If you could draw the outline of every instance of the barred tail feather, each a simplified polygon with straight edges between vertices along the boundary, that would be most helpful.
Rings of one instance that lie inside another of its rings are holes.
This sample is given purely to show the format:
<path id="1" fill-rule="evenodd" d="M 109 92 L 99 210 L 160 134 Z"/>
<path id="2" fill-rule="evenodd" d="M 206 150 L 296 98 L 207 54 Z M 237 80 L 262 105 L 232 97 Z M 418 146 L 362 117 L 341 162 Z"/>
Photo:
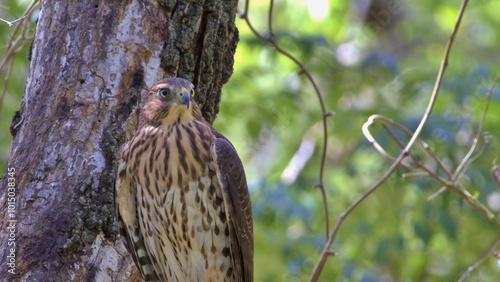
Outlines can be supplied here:
<path id="1" fill-rule="evenodd" d="M 139 228 L 133 228 L 123 223 L 124 222 L 119 220 L 119 224 L 120 234 L 125 245 L 127 249 L 132 255 L 132 257 L 135 263 L 142 275 L 145 279 L 145 281 L 160 281 L 155 271 L 151 260 L 147 253 L 143 238 L 140 234 Z"/>

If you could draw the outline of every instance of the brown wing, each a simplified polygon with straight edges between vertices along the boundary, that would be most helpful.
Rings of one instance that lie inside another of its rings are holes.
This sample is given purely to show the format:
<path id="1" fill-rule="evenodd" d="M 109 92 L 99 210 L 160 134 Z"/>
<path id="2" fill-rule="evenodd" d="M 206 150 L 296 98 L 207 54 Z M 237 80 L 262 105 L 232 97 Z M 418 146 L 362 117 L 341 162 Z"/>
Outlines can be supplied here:
<path id="1" fill-rule="evenodd" d="M 212 144 L 212 156 L 218 166 L 218 170 L 217 175 L 221 185 L 224 203 L 226 208 L 226 215 L 230 229 L 231 245 L 231 250 L 233 257 L 233 265 L 237 281 L 242 281 L 249 282 L 253 281 L 253 254 L 254 250 L 253 239 L 253 229 L 252 212 L 245 174 L 242 163 L 236 151 L 230 142 L 219 134 L 220 138 L 215 138 Z"/>
<path id="2" fill-rule="evenodd" d="M 125 246 L 131 255 L 143 278 L 147 281 L 160 281 L 154 270 L 153 263 L 147 254 L 146 248 L 144 243 L 144 239 L 140 230 L 138 221 L 137 202 L 137 196 L 135 184 L 130 179 L 129 175 L 127 175 L 127 164 L 124 160 L 120 160 L 115 186 L 115 210 L 121 236 Z"/>

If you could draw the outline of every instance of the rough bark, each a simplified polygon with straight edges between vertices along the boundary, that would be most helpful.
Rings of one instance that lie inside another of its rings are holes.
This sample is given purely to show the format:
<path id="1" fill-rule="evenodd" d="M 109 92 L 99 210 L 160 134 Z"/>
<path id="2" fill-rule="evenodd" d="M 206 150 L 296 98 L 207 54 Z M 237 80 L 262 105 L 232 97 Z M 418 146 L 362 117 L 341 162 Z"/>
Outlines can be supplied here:
<path id="1" fill-rule="evenodd" d="M 234 24 L 237 0 L 171 1 L 134 0 L 130 1 L 72 1 L 44 1 L 33 44 L 29 76 L 21 106 L 13 121 L 11 131 L 14 135 L 10 158 L 6 167 L 15 169 L 14 178 L 6 170 L 1 181 L 0 208 L 0 276 L 16 281 L 120 281 L 137 279 L 136 269 L 118 237 L 114 215 L 113 188 L 117 151 L 133 130 L 135 109 L 146 93 L 145 89 L 161 77 L 174 76 L 187 78 L 196 85 L 197 98 L 207 120 L 212 122 L 218 110 L 221 88 L 231 75 L 237 34 Z M 9 239 L 15 234 L 15 275 L 8 272 Z M 15 184 L 15 209 L 7 191 L 10 182 Z M 14 212 L 14 218 L 7 217 Z"/>

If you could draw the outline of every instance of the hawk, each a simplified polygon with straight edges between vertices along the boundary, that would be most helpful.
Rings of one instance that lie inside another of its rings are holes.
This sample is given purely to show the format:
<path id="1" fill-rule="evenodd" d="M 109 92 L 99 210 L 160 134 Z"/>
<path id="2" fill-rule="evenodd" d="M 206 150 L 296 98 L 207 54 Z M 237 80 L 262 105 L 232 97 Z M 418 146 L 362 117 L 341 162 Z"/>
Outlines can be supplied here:
<path id="1" fill-rule="evenodd" d="M 203 119 L 198 106 L 193 99 L 194 87 L 189 81 L 179 78 L 166 78 L 156 83 L 150 90 L 141 110 L 138 129 L 133 138 L 122 146 L 116 181 L 115 194 L 116 212 L 122 238 L 145 281 L 253 281 L 253 229 L 251 205 L 243 166 L 232 144 Z"/>

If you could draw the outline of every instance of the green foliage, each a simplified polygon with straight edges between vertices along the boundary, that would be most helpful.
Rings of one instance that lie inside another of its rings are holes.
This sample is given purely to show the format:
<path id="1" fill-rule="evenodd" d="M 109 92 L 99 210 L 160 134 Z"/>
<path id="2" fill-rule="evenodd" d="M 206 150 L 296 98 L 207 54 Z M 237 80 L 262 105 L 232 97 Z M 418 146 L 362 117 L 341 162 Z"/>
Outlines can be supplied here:
<path id="1" fill-rule="evenodd" d="M 373 32 L 357 18 L 355 1 L 329 1 L 328 17 L 314 18 L 305 3 L 322 1 L 290 1 L 275 1 L 273 29 L 278 44 L 298 58 L 312 73 L 322 92 L 328 110 L 337 114 L 329 120 L 329 138 L 325 178 L 330 214 L 330 228 L 345 209 L 376 182 L 390 166 L 391 162 L 381 157 L 362 136 L 361 128 L 371 114 L 385 115 L 412 130 L 416 128 L 427 106 L 444 52 L 444 48 L 456 20 L 460 4 L 428 1 L 402 1 L 403 12 L 390 15 L 388 28 L 382 32 L 383 24 Z M 252 34 L 245 22 L 237 20 L 240 36 L 233 76 L 223 90 L 224 94 L 215 127 L 233 141 L 246 165 L 254 207 L 256 243 L 256 281 L 306 281 L 322 250 L 325 240 L 324 214 L 320 192 L 312 187 L 318 178 L 321 149 L 321 112 L 313 88 L 292 62 Z M 484 218 L 455 194 L 447 191 L 431 200 L 426 199 L 442 186 L 427 176 L 403 177 L 408 170 L 401 168 L 381 188 L 358 207 L 345 221 L 332 248 L 339 256 L 329 258 L 321 277 L 321 281 L 453 281 L 485 254 L 498 235 L 498 228 Z M 450 57 L 449 66 L 431 118 L 420 136 L 453 173 L 469 149 L 485 109 L 486 93 L 500 70 L 497 52 L 500 41 L 496 27 L 499 21 L 492 11 L 499 8 L 494 0 L 470 3 Z M 500 91 L 495 89 L 483 129 L 490 135 L 490 142 L 478 159 L 468 168 L 460 183 L 485 204 L 499 188 L 492 178 L 490 168 L 499 155 Z M 313 140 L 314 153 L 292 183 L 283 181 L 282 175 L 304 140 Z M 267 34 L 267 17 L 268 1 L 250 1 L 250 18 L 260 32 Z M 500 275 L 494 258 L 490 258 L 470 275 L 473 280 L 490 280 Z M 379 125 L 370 129 L 374 136 L 393 156 L 397 156 L 401 150 Z M 445 176 L 421 149 L 413 149 L 413 153 L 436 174 Z M 348 65 L 340 57 L 347 47 L 354 49 L 359 58 L 347 56 Z M 409 138 L 396 131 L 396 136 L 405 144 Z"/>

